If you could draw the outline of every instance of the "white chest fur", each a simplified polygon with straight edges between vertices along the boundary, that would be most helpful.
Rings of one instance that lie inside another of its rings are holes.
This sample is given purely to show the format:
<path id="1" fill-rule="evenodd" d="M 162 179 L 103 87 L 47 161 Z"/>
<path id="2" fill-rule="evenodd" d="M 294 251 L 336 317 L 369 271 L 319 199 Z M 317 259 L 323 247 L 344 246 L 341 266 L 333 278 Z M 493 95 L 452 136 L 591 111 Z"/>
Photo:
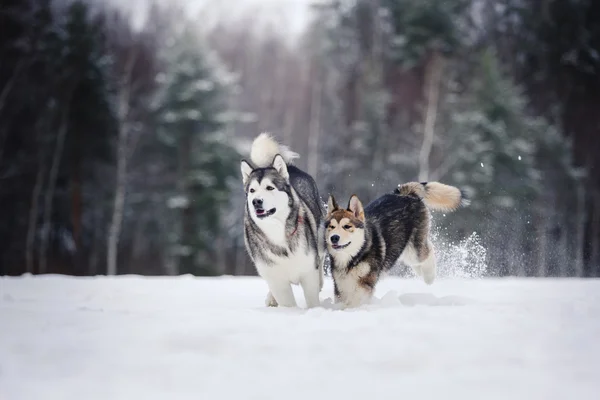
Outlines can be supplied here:
<path id="1" fill-rule="evenodd" d="M 266 251 L 267 260 L 256 260 L 255 264 L 259 275 L 267 281 L 270 290 L 270 294 L 279 306 L 291 307 L 297 304 L 290 284 L 302 286 L 307 306 L 314 307 L 319 305 L 319 293 L 322 286 L 322 268 L 317 268 L 317 249 L 310 246 L 303 237 L 299 238 L 299 243 L 292 253 L 289 247 L 289 237 L 285 229 L 285 223 L 276 220 L 270 221 L 263 221 L 259 226 L 270 242 L 287 250 L 287 254 L 283 257 Z M 303 235 L 301 231 L 293 234 Z M 271 298 L 268 303 L 273 303 Z"/>
<path id="2" fill-rule="evenodd" d="M 304 275 L 308 273 L 315 273 L 316 269 L 315 260 L 316 253 L 311 249 L 307 249 L 305 243 L 301 243 L 292 254 L 288 251 L 288 257 L 281 257 L 270 254 L 271 262 L 267 263 L 259 261 L 256 264 L 258 273 L 264 278 L 268 280 L 272 280 L 294 284 L 298 284 Z"/>
<path id="3" fill-rule="evenodd" d="M 340 300 L 347 306 L 356 307 L 364 303 L 369 300 L 371 293 L 368 291 L 359 283 L 361 278 L 367 276 L 370 271 L 370 267 L 367 263 L 363 262 L 348 270 L 333 270 L 333 276 L 337 288 L 340 293 Z"/>
<path id="4" fill-rule="evenodd" d="M 287 247 L 287 238 L 285 228 L 285 223 L 277 219 L 273 218 L 260 219 L 254 216 L 253 218 L 262 232 L 266 235 L 269 241 L 274 244 L 283 247 Z"/>

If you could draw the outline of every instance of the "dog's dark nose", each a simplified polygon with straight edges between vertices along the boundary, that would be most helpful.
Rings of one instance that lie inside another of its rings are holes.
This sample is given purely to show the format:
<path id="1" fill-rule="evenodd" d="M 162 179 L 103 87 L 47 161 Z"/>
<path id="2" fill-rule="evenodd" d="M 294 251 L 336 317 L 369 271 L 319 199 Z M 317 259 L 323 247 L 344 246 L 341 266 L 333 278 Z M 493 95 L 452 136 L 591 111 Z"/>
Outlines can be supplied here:
<path id="1" fill-rule="evenodd" d="M 339 235 L 332 235 L 330 238 L 330 239 L 333 244 L 337 244 L 338 243 L 340 238 Z"/>
<path id="2" fill-rule="evenodd" d="M 256 198 L 252 200 L 253 207 L 254 206 L 256 208 L 262 207 L 263 201 L 262 199 Z"/>

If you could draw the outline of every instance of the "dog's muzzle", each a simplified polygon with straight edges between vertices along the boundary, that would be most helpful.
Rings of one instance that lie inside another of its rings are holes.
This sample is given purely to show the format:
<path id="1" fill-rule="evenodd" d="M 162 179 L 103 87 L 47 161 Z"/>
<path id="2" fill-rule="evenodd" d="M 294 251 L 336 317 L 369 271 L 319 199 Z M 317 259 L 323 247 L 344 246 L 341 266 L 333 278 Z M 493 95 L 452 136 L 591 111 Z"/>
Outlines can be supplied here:
<path id="1" fill-rule="evenodd" d="M 276 208 L 273 208 L 269 210 L 265 210 L 262 208 L 255 208 L 255 212 L 257 217 L 261 218 L 265 218 L 274 214 L 275 214 L 276 210 Z"/>
<path id="2" fill-rule="evenodd" d="M 273 208 L 269 210 L 265 210 L 263 207 L 263 200 L 261 199 L 253 199 L 252 203 L 254 207 L 255 211 L 257 217 L 262 218 L 264 218 L 274 214 L 276 212 L 276 208 Z"/>
<path id="3" fill-rule="evenodd" d="M 332 244 L 331 247 L 336 250 L 340 250 L 345 248 L 351 244 L 351 242 L 349 242 L 343 245 L 336 244 Z"/>
<path id="4" fill-rule="evenodd" d="M 342 249 L 348 246 L 351 242 L 349 242 L 343 245 L 340 245 L 339 242 L 340 238 L 339 235 L 332 235 L 330 238 L 331 246 L 332 248 L 337 250 Z"/>

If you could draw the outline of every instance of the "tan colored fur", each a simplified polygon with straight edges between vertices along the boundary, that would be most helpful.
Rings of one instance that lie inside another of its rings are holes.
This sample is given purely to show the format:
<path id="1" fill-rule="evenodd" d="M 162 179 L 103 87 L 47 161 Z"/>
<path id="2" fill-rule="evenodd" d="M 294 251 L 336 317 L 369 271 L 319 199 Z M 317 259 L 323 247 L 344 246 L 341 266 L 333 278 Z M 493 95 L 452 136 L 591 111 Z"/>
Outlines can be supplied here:
<path id="1" fill-rule="evenodd" d="M 413 194 L 419 196 L 423 201 L 427 207 L 435 210 L 446 211 L 454 211 L 464 203 L 466 202 L 460 190 L 456 187 L 436 182 L 429 182 L 424 185 L 417 182 L 410 182 L 398 186 L 399 194 L 407 196 Z"/>
<path id="2" fill-rule="evenodd" d="M 359 285 L 360 285 L 372 295 L 375 286 L 378 280 L 378 276 L 377 275 L 373 270 L 366 275 L 359 278 Z"/>
<path id="3" fill-rule="evenodd" d="M 356 222 L 352 221 L 354 220 L 352 213 L 346 210 L 338 210 L 331 214 L 331 220 L 327 228 L 327 235 L 332 236 L 330 235 L 336 234 L 340 236 L 340 243 L 347 243 L 350 239 L 356 228 Z"/>

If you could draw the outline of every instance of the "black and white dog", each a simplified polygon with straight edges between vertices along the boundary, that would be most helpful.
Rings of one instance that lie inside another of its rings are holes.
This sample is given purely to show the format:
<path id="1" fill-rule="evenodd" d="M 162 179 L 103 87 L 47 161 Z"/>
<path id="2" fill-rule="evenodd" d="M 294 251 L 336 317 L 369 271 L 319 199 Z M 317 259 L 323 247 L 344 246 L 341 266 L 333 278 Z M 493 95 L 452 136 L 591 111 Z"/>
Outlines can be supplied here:
<path id="1" fill-rule="evenodd" d="M 352 196 L 346 209 L 340 208 L 331 194 L 328 201 L 328 213 L 326 217 L 328 251 L 331 257 L 331 266 L 334 283 L 334 291 L 336 302 L 341 302 L 347 307 L 356 307 L 370 300 L 381 274 L 389 270 L 400 260 L 412 267 L 416 274 L 422 277 L 427 284 L 433 283 L 436 273 L 436 260 L 432 243 L 429 236 L 430 214 L 428 208 L 447 211 L 452 211 L 468 203 L 462 191 L 455 187 L 435 182 L 423 183 L 411 182 L 399 186 L 391 193 L 385 194 L 364 207 L 356 195 Z"/>
<path id="2" fill-rule="evenodd" d="M 323 286 L 323 265 L 326 255 L 323 220 L 325 212 L 313 177 L 291 164 L 299 155 L 280 144 L 270 136 L 264 133 L 254 139 L 251 150 L 250 161 L 242 160 L 241 169 L 246 195 L 246 202 L 244 220 L 244 235 L 246 248 L 260 276 L 265 279 L 270 290 L 266 300 L 268 306 L 296 307 L 296 303 L 291 284 L 298 284 L 302 287 L 307 306 L 311 307 L 320 306 L 319 293 Z"/>

